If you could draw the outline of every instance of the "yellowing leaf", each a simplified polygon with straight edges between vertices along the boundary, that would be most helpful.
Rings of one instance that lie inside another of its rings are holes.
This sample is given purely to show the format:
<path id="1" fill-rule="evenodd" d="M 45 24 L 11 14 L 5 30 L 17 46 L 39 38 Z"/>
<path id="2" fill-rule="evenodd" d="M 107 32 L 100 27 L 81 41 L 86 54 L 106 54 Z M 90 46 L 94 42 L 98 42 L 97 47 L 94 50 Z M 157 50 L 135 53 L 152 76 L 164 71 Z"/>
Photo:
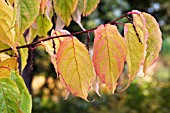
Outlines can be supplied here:
<path id="1" fill-rule="evenodd" d="M 107 87 L 109 87 L 112 92 L 113 94 L 115 90 L 117 85 L 117 81 L 122 72 L 122 71 L 124 67 L 124 63 L 126 55 L 126 49 L 125 42 L 123 38 L 119 33 L 116 26 L 108 24 L 104 25 L 102 25 L 97 28 L 94 33 L 95 35 L 94 45 L 93 58 L 93 62 L 96 73 L 99 77 L 101 82 L 107 85 Z"/>
<path id="2" fill-rule="evenodd" d="M 88 92 L 92 85 L 92 81 L 94 78 L 94 72 L 90 56 L 84 44 L 83 44 L 74 37 L 70 37 L 68 38 L 62 42 L 58 50 L 57 57 L 57 68 L 60 75 L 61 75 L 67 89 L 69 91 L 75 95 L 76 96 L 78 96 L 86 100 L 87 100 Z"/>
<path id="3" fill-rule="evenodd" d="M 36 33 L 40 36 L 42 36 L 46 37 L 47 36 L 47 32 L 52 28 L 52 23 L 50 19 L 47 15 L 48 14 L 43 14 L 41 13 L 37 16 L 36 21 L 37 27 L 38 33 Z"/>
<path id="4" fill-rule="evenodd" d="M 126 60 L 127 62 L 129 72 L 129 76 L 128 74 L 130 81 L 134 79 L 136 75 L 139 70 L 142 63 L 144 59 L 144 52 L 145 50 L 144 45 L 141 41 L 140 43 L 139 37 L 136 34 L 136 32 L 132 24 L 128 23 L 126 23 L 124 27 L 124 34 L 126 42 L 127 50 Z"/>
<path id="5" fill-rule="evenodd" d="M 147 42 L 147 48 L 146 52 L 147 51 L 144 64 L 144 70 L 143 70 L 146 75 L 146 71 L 149 67 L 150 66 L 154 63 L 157 58 L 158 58 L 160 50 L 161 50 L 162 40 L 162 34 L 161 32 L 158 24 L 154 17 L 149 14 L 145 13 L 143 13 L 141 14 L 145 17 L 146 21 L 146 27 L 148 30 L 149 34 Z"/>
<path id="6" fill-rule="evenodd" d="M 16 0 L 17 14 L 17 26 L 19 29 L 17 32 L 18 36 L 19 36 L 25 32 L 25 30 L 29 28 L 34 21 L 37 16 L 39 11 L 40 1 L 41 0 Z"/>
<path id="7" fill-rule="evenodd" d="M 78 2 L 78 0 L 68 0 L 70 1 L 66 0 L 54 0 L 55 10 L 57 13 L 59 15 L 66 25 L 67 26 L 69 26 L 71 20 L 71 16 L 75 10 L 77 6 Z"/>
<path id="8" fill-rule="evenodd" d="M 14 70 L 18 68 L 17 58 L 16 57 L 12 57 L 10 58 L 9 58 L 0 62 L 0 78 L 6 78 L 10 77 L 10 70 Z"/>
<path id="9" fill-rule="evenodd" d="M 27 64 L 28 54 L 28 48 L 23 48 L 19 50 L 20 52 L 21 68 L 21 72 L 22 72 Z M 26 44 L 25 40 L 26 39 L 22 36 L 19 42 L 19 46 L 25 45 Z"/>
<path id="10" fill-rule="evenodd" d="M 86 16 L 90 14 L 97 6 L 100 1 L 101 0 L 84 0 L 85 2 L 84 9 L 83 16 Z"/>
<path id="11" fill-rule="evenodd" d="M 136 31 L 138 35 L 138 37 L 141 43 L 143 43 L 145 47 L 146 50 L 147 46 L 146 48 L 146 42 L 148 38 L 148 30 L 146 28 L 146 21 L 144 16 L 140 13 L 141 14 L 132 14 L 133 18 L 133 23 L 135 27 Z"/>
<path id="12" fill-rule="evenodd" d="M 57 74 L 57 63 L 56 54 L 60 45 L 62 41 L 64 41 L 66 37 L 61 37 L 59 38 L 55 38 L 57 39 L 50 40 L 43 42 L 40 43 L 43 45 L 50 56 L 51 57 L 51 61 L 53 64 L 55 68 Z M 63 35 L 70 34 L 68 31 L 64 30 L 59 30 L 55 31 L 53 30 L 51 34 L 51 36 L 58 36 Z M 54 51 L 54 47 L 52 46 L 55 46 L 55 50 Z M 54 42 L 55 45 L 54 45 L 53 44 L 53 40 Z M 55 51 L 56 53 L 53 52 Z"/>
<path id="13" fill-rule="evenodd" d="M 13 20 L 14 12 L 13 7 L 9 4 L 7 4 L 4 0 L 0 0 L 0 13 L 1 11 L 0 18 L 0 42 L 1 42 L 8 45 L 13 49 L 16 54 L 17 54 L 16 45 L 14 40 L 15 32 L 13 26 Z"/>

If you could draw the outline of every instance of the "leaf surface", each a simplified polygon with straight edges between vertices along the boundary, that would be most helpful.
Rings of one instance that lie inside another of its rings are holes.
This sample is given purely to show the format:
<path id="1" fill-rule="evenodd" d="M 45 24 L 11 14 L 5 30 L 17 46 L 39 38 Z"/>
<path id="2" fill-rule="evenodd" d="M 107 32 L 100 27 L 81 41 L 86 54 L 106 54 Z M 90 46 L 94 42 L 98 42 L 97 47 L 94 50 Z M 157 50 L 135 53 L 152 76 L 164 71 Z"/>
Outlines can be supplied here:
<path id="1" fill-rule="evenodd" d="M 17 32 L 18 36 L 19 36 L 25 32 L 25 30 L 29 28 L 36 18 L 39 12 L 40 2 L 40 0 L 16 0 L 17 14 L 17 20 L 18 34 Z"/>
<path id="2" fill-rule="evenodd" d="M 1 78 L 0 81 L 0 112 L 3 113 L 23 113 L 20 109 L 19 104 L 20 94 L 19 96 L 19 91 L 16 85 L 13 81 L 8 78 Z"/>
<path id="3" fill-rule="evenodd" d="M 161 51 L 162 41 L 162 34 L 161 32 L 158 24 L 154 17 L 149 14 L 143 12 L 142 15 L 145 17 L 146 21 L 146 28 L 147 28 L 149 33 L 147 43 L 147 48 L 146 52 L 147 51 L 144 64 L 144 68 L 143 70 L 146 75 L 146 71 L 149 67 L 150 66 L 156 61 L 159 55 L 160 49 Z"/>
<path id="4" fill-rule="evenodd" d="M 70 37 L 66 39 L 68 40 L 64 40 L 61 44 L 58 50 L 57 57 L 57 68 L 60 75 L 61 75 L 67 89 L 69 91 L 76 96 L 78 96 L 88 101 L 87 98 L 89 89 L 90 89 L 92 85 L 92 81 L 94 78 L 94 72 L 90 56 L 84 44 L 83 44 L 74 37 Z"/>
<path id="5" fill-rule="evenodd" d="M 144 45 L 141 41 L 140 43 L 139 37 L 138 37 L 134 28 L 132 24 L 130 23 L 126 23 L 124 27 L 124 34 L 126 42 L 127 50 L 126 60 L 128 67 L 129 73 L 128 77 L 129 76 L 130 81 L 134 79 L 136 75 L 139 70 L 142 63 L 143 63 L 144 57 L 144 52 L 145 50 Z"/>
<path id="6" fill-rule="evenodd" d="M 113 94 L 117 85 L 117 81 L 122 72 L 122 71 L 124 67 L 124 63 L 126 55 L 126 49 L 125 42 L 123 38 L 119 33 L 116 26 L 108 24 L 104 25 L 100 25 L 94 32 L 95 36 L 94 45 L 93 58 L 92 56 L 94 66 L 96 73 L 99 77 L 101 82 L 107 85 L 107 87 L 109 87 L 112 92 Z"/>
<path id="7" fill-rule="evenodd" d="M 10 4 L 8 5 L 4 0 L 0 0 L 1 4 L 0 5 L 0 13 L 1 11 L 0 18 L 0 42 L 8 45 L 13 49 L 16 54 L 17 54 L 16 45 L 14 39 L 15 41 L 15 32 L 13 26 L 13 20 L 14 12 L 13 8 Z"/>
<path id="8" fill-rule="evenodd" d="M 69 26 L 71 20 L 71 16 L 75 10 L 77 6 L 78 2 L 78 0 L 68 0 L 70 1 L 66 0 L 54 0 L 55 10 L 57 13 L 59 15 L 66 25 L 67 26 Z"/>
<path id="9" fill-rule="evenodd" d="M 10 75 L 10 70 L 14 70 L 18 68 L 17 58 L 16 57 L 12 57 L 7 59 L 6 59 L 0 62 L 0 78 L 8 78 Z"/>
<path id="10" fill-rule="evenodd" d="M 93 11 L 94 11 L 100 1 L 101 0 L 84 0 L 85 2 L 83 14 L 83 16 L 87 16 L 88 15 Z"/>
<path id="11" fill-rule="evenodd" d="M 50 19 L 47 15 L 48 14 L 43 14 L 41 13 L 37 16 L 36 21 L 38 33 L 39 36 L 43 36 L 46 37 L 47 36 L 47 32 L 52 28 L 52 23 Z"/>
<path id="12" fill-rule="evenodd" d="M 32 102 L 31 95 L 29 93 L 25 83 L 23 79 L 18 73 L 17 71 L 13 70 L 12 69 L 10 76 L 10 77 L 16 84 L 19 90 L 20 94 L 19 99 L 20 97 L 20 105 L 19 103 L 21 110 L 25 113 L 31 113 L 32 106 Z"/>
<path id="13" fill-rule="evenodd" d="M 27 64 L 28 54 L 28 48 L 23 48 L 18 51 L 20 51 L 21 65 L 21 72 L 22 72 Z M 22 36 L 19 42 L 19 46 L 24 45 L 26 44 L 25 40 L 26 39 Z"/>

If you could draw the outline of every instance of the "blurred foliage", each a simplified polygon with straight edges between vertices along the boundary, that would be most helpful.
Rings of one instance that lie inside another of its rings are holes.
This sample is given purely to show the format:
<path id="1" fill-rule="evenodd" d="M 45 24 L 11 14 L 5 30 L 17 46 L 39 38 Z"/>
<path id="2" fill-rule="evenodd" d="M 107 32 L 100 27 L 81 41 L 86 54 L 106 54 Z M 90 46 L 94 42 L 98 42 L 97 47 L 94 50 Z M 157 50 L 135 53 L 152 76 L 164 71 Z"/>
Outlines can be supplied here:
<path id="1" fill-rule="evenodd" d="M 160 25 L 163 35 L 163 45 L 162 49 L 161 54 L 155 65 L 150 68 L 150 72 L 146 75 L 148 76 L 142 78 L 138 77 L 135 80 L 125 92 L 121 93 L 117 93 L 113 95 L 105 89 L 101 89 L 101 93 L 102 97 L 98 97 L 94 92 L 90 92 L 89 100 L 95 100 L 92 102 L 87 102 L 77 97 L 71 96 L 66 100 L 64 100 L 65 92 L 62 86 L 59 82 L 55 73 L 53 66 L 50 62 L 50 58 L 41 46 L 35 51 L 34 56 L 36 56 L 34 59 L 33 74 L 34 76 L 32 84 L 33 92 L 33 113 L 169 113 L 170 109 L 170 46 L 170 9 L 169 11 L 170 1 L 168 0 L 131 0 L 101 0 L 101 1 L 97 9 L 90 15 L 88 17 L 82 18 L 82 22 L 83 26 L 87 29 L 93 28 L 103 23 L 106 23 L 113 20 L 123 14 L 134 9 L 151 13 L 158 21 Z M 72 21 L 69 28 L 64 28 L 71 32 L 80 31 L 79 26 Z M 84 35 L 77 36 L 81 41 L 86 42 L 86 34 L 82 34 Z M 119 29 L 122 33 L 123 26 L 119 25 Z M 91 34 L 91 43 L 93 40 L 93 34 Z M 123 22 L 127 20 L 122 20 Z"/>

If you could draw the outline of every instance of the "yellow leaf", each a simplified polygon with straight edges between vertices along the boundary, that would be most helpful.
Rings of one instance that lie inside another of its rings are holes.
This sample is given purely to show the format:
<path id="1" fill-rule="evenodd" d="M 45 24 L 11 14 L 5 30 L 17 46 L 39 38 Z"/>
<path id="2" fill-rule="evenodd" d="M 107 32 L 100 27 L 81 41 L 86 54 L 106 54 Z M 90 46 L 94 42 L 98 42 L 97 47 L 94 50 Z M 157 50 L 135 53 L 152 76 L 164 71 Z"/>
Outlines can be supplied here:
<path id="1" fill-rule="evenodd" d="M 119 33 L 116 26 L 108 24 L 104 25 L 101 25 L 96 29 L 94 33 L 95 35 L 94 45 L 93 58 L 93 62 L 96 73 L 99 77 L 101 82 L 106 84 L 110 89 L 112 92 L 113 94 L 115 90 L 117 85 L 117 81 L 122 72 L 124 65 L 126 54 L 126 49 L 125 42 L 123 38 Z"/>
<path id="2" fill-rule="evenodd" d="M 141 41 L 140 43 L 139 37 L 136 34 L 136 32 L 132 24 L 130 23 L 126 23 L 124 27 L 124 34 L 126 42 L 127 50 L 126 60 L 127 62 L 129 72 L 129 76 L 128 74 L 130 81 L 134 79 L 136 75 L 139 70 L 142 63 L 144 59 L 144 52 L 145 50 L 144 45 Z"/>
<path id="3" fill-rule="evenodd" d="M 6 54 L 2 53 L 0 55 L 0 61 L 3 61 L 9 58 L 10 58 L 10 56 Z"/>
<path id="4" fill-rule="evenodd" d="M 146 21 L 146 27 L 148 30 L 149 35 L 148 36 L 147 44 L 147 48 L 146 52 L 147 51 L 144 64 L 144 68 L 143 70 L 146 75 L 146 71 L 149 67 L 150 66 L 156 61 L 159 55 L 160 49 L 161 51 L 162 41 L 162 34 L 161 32 L 158 24 L 154 17 L 149 14 L 143 12 L 142 15 L 145 17 Z"/>
<path id="5" fill-rule="evenodd" d="M 91 59 L 90 60 L 90 56 L 84 44 L 83 44 L 74 37 L 70 37 L 68 38 L 62 42 L 58 50 L 57 57 L 57 68 L 60 75 L 61 75 L 67 89 L 69 91 L 72 93 L 76 96 L 78 96 L 88 101 L 87 98 L 89 89 L 90 89 L 92 85 L 92 81 L 94 78 L 94 72 Z"/>
<path id="6" fill-rule="evenodd" d="M 16 54 L 17 54 L 16 46 L 15 41 L 15 32 L 13 26 L 13 20 L 14 12 L 13 7 L 9 4 L 7 4 L 4 0 L 0 0 L 1 4 L 0 5 L 0 13 L 1 11 L 0 18 L 0 42 L 1 42 L 8 45 L 13 49 Z"/>
<path id="7" fill-rule="evenodd" d="M 10 77 L 10 71 L 13 70 L 17 69 L 18 67 L 17 58 L 16 57 L 13 57 L 9 58 L 0 62 L 0 78 L 6 78 Z"/>

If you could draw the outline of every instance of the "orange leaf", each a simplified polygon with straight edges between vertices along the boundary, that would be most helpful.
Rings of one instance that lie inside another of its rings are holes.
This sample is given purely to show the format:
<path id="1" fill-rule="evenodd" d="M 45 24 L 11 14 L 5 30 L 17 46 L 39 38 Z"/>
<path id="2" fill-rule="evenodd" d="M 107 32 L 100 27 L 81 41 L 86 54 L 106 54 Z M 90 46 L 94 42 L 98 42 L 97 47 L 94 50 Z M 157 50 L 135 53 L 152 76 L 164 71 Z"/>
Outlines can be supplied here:
<path id="1" fill-rule="evenodd" d="M 76 96 L 78 96 L 88 101 L 87 98 L 89 89 L 90 89 L 92 85 L 92 81 L 94 78 L 94 72 L 92 64 L 89 53 L 88 52 L 84 45 L 74 37 L 70 37 L 68 38 L 62 42 L 58 50 L 57 57 L 57 68 L 60 75 L 61 75 L 67 89 L 69 91 L 75 95 Z"/>
<path id="2" fill-rule="evenodd" d="M 112 92 L 113 94 L 115 90 L 117 85 L 117 81 L 122 72 L 123 68 L 124 68 L 124 64 L 126 53 L 126 48 L 125 43 L 123 38 L 119 33 L 116 26 L 108 24 L 104 25 L 100 25 L 94 32 L 95 36 L 94 44 L 93 61 L 95 70 L 97 74 L 100 78 L 101 82 L 106 84 L 110 89 Z"/>

